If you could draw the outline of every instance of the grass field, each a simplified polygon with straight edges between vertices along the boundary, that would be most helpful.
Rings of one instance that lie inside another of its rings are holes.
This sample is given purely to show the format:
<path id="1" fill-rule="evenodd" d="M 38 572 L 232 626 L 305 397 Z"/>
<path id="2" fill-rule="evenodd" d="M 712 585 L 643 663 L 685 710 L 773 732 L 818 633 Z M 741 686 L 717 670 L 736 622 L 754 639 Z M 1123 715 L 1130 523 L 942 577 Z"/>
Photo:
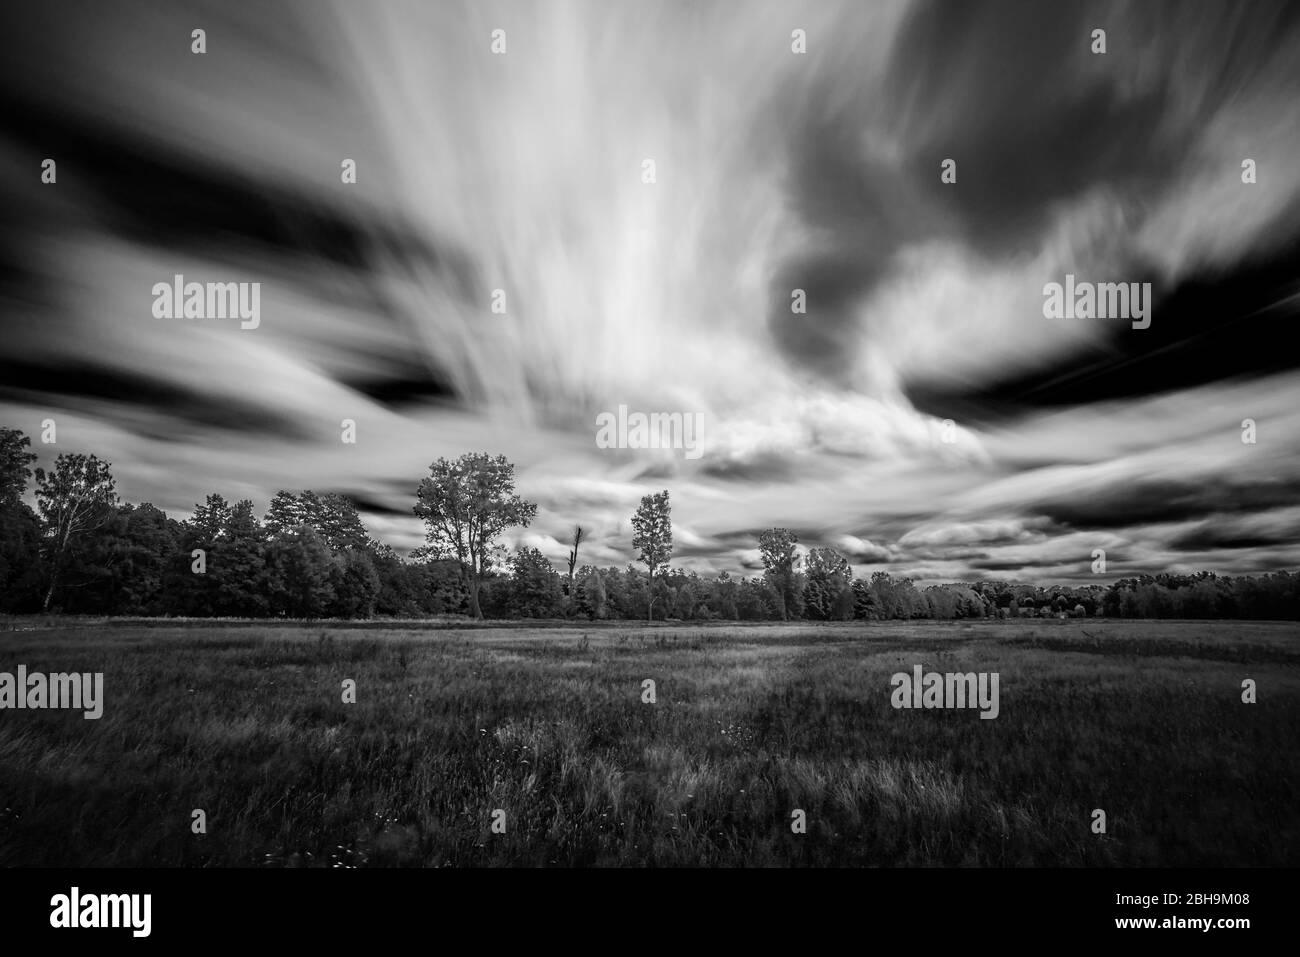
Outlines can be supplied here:
<path id="1" fill-rule="evenodd" d="M 762 626 L 426 628 L 402 625 L 76 622 L 0 633 L 0 670 L 105 672 L 105 713 L 98 722 L 69 711 L 0 710 L 0 865 L 84 866 L 1059 865 L 1300 865 L 1300 647 L 1294 623 L 1049 621 Z M 890 703 L 890 675 L 919 665 L 941 672 L 998 672 L 1001 714 L 983 721 L 976 710 L 895 710 Z M 1258 704 L 1241 703 L 1242 679 L 1258 684 Z M 1094 808 L 1107 812 L 1107 834 L 1091 832 Z M 207 834 L 191 833 L 195 808 L 206 811 Z M 357 703 L 342 702 L 343 680 L 357 681 Z M 806 812 L 807 833 L 792 833 L 792 810 Z M 642 703 L 644 679 L 656 681 L 656 704 Z M 505 810 L 505 834 L 490 829 L 495 809 Z"/>

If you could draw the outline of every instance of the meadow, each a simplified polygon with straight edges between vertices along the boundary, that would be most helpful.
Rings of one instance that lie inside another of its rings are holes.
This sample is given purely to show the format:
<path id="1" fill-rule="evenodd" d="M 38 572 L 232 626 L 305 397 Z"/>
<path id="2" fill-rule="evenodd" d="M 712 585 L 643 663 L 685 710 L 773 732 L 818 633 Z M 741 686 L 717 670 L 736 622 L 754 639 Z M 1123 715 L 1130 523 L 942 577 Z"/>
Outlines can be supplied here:
<path id="1" fill-rule="evenodd" d="M 105 711 L 98 721 L 67 711 L 0 710 L 0 866 L 360 867 L 425 866 L 1294 866 L 1300 863 L 1300 648 L 1293 623 L 1064 620 L 689 626 L 614 624 L 308 623 L 14 619 L 0 633 L 0 671 L 104 672 Z M 891 706 L 890 676 L 920 664 L 928 671 L 999 673 L 998 718 L 982 721 L 977 710 L 899 710 Z M 1245 678 L 1256 681 L 1258 703 L 1241 701 Z M 1092 811 L 1106 811 L 1106 834 L 1094 833 Z M 193 833 L 193 810 L 206 814 L 206 833 Z M 806 834 L 791 830 L 794 810 L 804 811 Z M 343 682 L 356 681 L 356 703 L 344 703 Z M 655 703 L 643 701 L 645 679 L 654 680 Z"/>

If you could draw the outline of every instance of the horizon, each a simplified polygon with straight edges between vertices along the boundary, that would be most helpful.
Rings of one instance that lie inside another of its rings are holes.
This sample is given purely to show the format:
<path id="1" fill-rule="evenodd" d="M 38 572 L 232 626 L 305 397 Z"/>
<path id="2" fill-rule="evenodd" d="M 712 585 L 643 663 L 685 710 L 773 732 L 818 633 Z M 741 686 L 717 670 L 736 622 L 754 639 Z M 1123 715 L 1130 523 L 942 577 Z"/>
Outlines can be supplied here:
<path id="1" fill-rule="evenodd" d="M 1280 574 L 1300 574 L 1300 568 L 1278 568 L 1260 571 L 1253 575 L 1227 575 L 1212 569 L 1196 569 L 1188 571 L 1136 572 L 1122 575 L 1111 572 L 1094 573 L 1087 580 L 1071 581 L 1038 581 L 990 576 L 978 578 L 942 580 L 922 580 L 893 574 L 887 564 L 861 565 L 849 562 L 854 579 L 869 580 L 876 571 L 885 572 L 897 581 L 908 580 L 921 587 L 949 585 L 980 585 L 997 584 L 1015 588 L 1025 587 L 1046 590 L 1057 588 L 1083 589 L 1094 588 L 1105 590 L 1125 580 L 1158 579 L 1163 576 L 1186 577 L 1205 575 L 1219 579 L 1266 576 Z M 757 568 L 718 568 L 700 576 L 708 580 L 724 573 L 739 579 L 763 577 L 764 568 L 761 561 Z M 801 542 L 795 545 L 796 569 L 805 562 L 808 552 L 815 547 L 834 547 L 816 543 Z M 442 561 L 456 562 L 453 556 L 415 558 L 409 551 L 405 553 L 394 549 L 403 561 L 417 563 Z M 604 569 L 637 566 L 639 559 L 632 557 L 620 565 L 602 565 L 579 560 L 577 568 L 588 566 Z M 22 495 L 22 501 L 36 511 L 34 482 Z M 260 508 L 250 499 L 254 507 L 254 514 L 260 525 L 268 518 L 269 506 Z M 150 502 L 129 502 L 119 494 L 119 506 L 159 507 Z M 555 574 L 563 576 L 564 564 L 546 556 Z M 193 517 L 193 509 L 181 519 L 160 509 L 167 518 L 186 523 Z M 328 494 L 312 489 L 279 489 L 278 492 Z M 686 572 L 697 571 L 669 561 L 669 568 L 680 568 Z M 383 546 L 388 544 L 370 535 L 377 545 Z M 239 501 L 223 496 L 232 507 Z M 33 469 L 43 467 L 39 461 L 31 463 Z M 365 514 L 358 508 L 358 514 L 364 524 Z M 495 569 L 494 574 L 502 574 L 502 569 Z M 584 536 L 583 547 L 588 543 Z M 515 547 L 530 547 L 522 544 Z"/>

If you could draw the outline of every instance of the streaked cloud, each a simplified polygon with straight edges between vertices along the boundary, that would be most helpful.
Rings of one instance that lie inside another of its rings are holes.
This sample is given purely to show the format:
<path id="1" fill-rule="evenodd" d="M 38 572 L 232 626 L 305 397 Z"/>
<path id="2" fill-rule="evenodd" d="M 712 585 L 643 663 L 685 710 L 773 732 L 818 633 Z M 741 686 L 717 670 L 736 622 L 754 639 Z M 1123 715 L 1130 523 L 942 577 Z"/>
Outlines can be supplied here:
<path id="1" fill-rule="evenodd" d="M 541 505 L 536 525 L 512 538 L 562 561 L 572 524 L 589 529 L 582 560 L 618 565 L 632 559 L 630 516 L 644 493 L 671 490 L 679 562 L 702 571 L 753 571 L 758 530 L 778 524 L 848 554 L 860 575 L 879 567 L 919 578 L 1088 578 L 1092 549 L 1106 548 L 1115 573 L 1205 567 L 1227 573 L 1297 563 L 1300 359 L 1287 344 L 1300 290 L 1298 16 L 1284 4 L 910 3 L 597 4 L 590 3 L 277 3 L 253 6 L 57 2 L 0 17 L 13 43 L 4 71 L 0 182 L 11 217 L 0 231 L 0 421 L 37 435 L 42 418 L 58 419 L 61 450 L 92 450 L 112 462 L 123 495 L 184 514 L 210 490 L 265 506 L 278 487 L 336 489 L 357 497 L 373 530 L 401 549 L 420 543 L 413 491 L 432 458 L 476 450 L 505 453 L 517 466 L 521 492 Z M 261 281 L 263 322 L 256 331 L 151 316 L 149 289 L 177 273 L 200 280 Z M 1155 284 L 1154 325 L 1043 319 L 1042 286 L 1068 273 Z M 620 406 L 704 414 L 704 455 L 595 447 L 595 416 Z M 59 185 L 41 186 L 35 171 L 44 155 L 59 157 Z M 1093 56 L 1087 39 L 1094 24 L 1107 28 L 1109 53 Z M 209 53 L 189 53 L 189 30 L 207 23 Z M 509 54 L 491 55 L 490 30 L 507 30 Z M 792 28 L 807 30 L 809 54 L 790 53 Z M 339 182 L 342 158 L 358 161 L 358 184 Z M 1241 184 L 1242 158 L 1257 160 L 1259 183 Z M 357 421 L 357 445 L 339 442 L 342 419 Z M 1241 419 L 1258 422 L 1258 443 L 1240 442 Z M 958 162 L 956 185 L 938 179 L 945 157 Z M 793 288 L 806 290 L 807 313 L 790 311 Z M 506 291 L 507 312 L 490 310 L 493 289 Z M 655 160 L 656 183 L 640 181 L 644 159 Z"/>

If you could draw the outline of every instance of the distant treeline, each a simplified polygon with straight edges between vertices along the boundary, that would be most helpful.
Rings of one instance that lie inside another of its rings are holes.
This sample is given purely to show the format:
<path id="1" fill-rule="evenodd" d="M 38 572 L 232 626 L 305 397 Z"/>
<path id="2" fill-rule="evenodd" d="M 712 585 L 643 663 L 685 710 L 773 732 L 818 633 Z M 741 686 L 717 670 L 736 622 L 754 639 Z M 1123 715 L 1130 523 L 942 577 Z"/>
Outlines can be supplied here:
<path id="1" fill-rule="evenodd" d="M 577 530 L 567 574 L 560 574 L 538 549 L 524 546 L 509 554 L 486 538 L 472 557 L 479 573 L 470 575 L 469 562 L 425 546 L 404 558 L 370 536 L 351 501 L 342 495 L 280 491 L 260 518 L 249 500 L 233 502 L 210 494 L 187 521 L 176 521 L 154 506 L 119 503 L 109 467 L 92 456 L 61 455 L 52 473 L 35 470 L 38 514 L 22 500 L 31 477 L 29 440 L 18 431 L 0 429 L 0 614 L 52 611 L 98 615 L 322 618 L 421 617 L 475 613 L 471 590 L 477 583 L 477 610 L 487 618 L 536 618 L 730 620 L 968 619 L 998 617 L 1079 617 L 1300 619 L 1300 575 L 1283 572 L 1257 577 L 1219 577 L 1211 573 L 1130 577 L 1109 585 L 1041 586 L 1008 582 L 957 583 L 924 587 L 877 570 L 869 579 L 855 578 L 846 559 L 830 548 L 816 548 L 801 560 L 795 558 L 796 537 L 786 529 L 773 529 L 759 537 L 767 571 L 754 577 L 704 576 L 667 565 L 672 543 L 666 492 L 646 498 L 636 520 L 646 517 L 634 545 L 646 553 L 650 543 L 659 549 L 653 571 L 577 564 L 582 530 Z M 508 463 L 479 456 L 470 464 L 496 470 L 502 496 L 514 489 Z M 460 465 L 440 462 L 431 468 L 442 493 Z M 425 521 L 443 507 L 430 489 L 422 487 Z"/>

